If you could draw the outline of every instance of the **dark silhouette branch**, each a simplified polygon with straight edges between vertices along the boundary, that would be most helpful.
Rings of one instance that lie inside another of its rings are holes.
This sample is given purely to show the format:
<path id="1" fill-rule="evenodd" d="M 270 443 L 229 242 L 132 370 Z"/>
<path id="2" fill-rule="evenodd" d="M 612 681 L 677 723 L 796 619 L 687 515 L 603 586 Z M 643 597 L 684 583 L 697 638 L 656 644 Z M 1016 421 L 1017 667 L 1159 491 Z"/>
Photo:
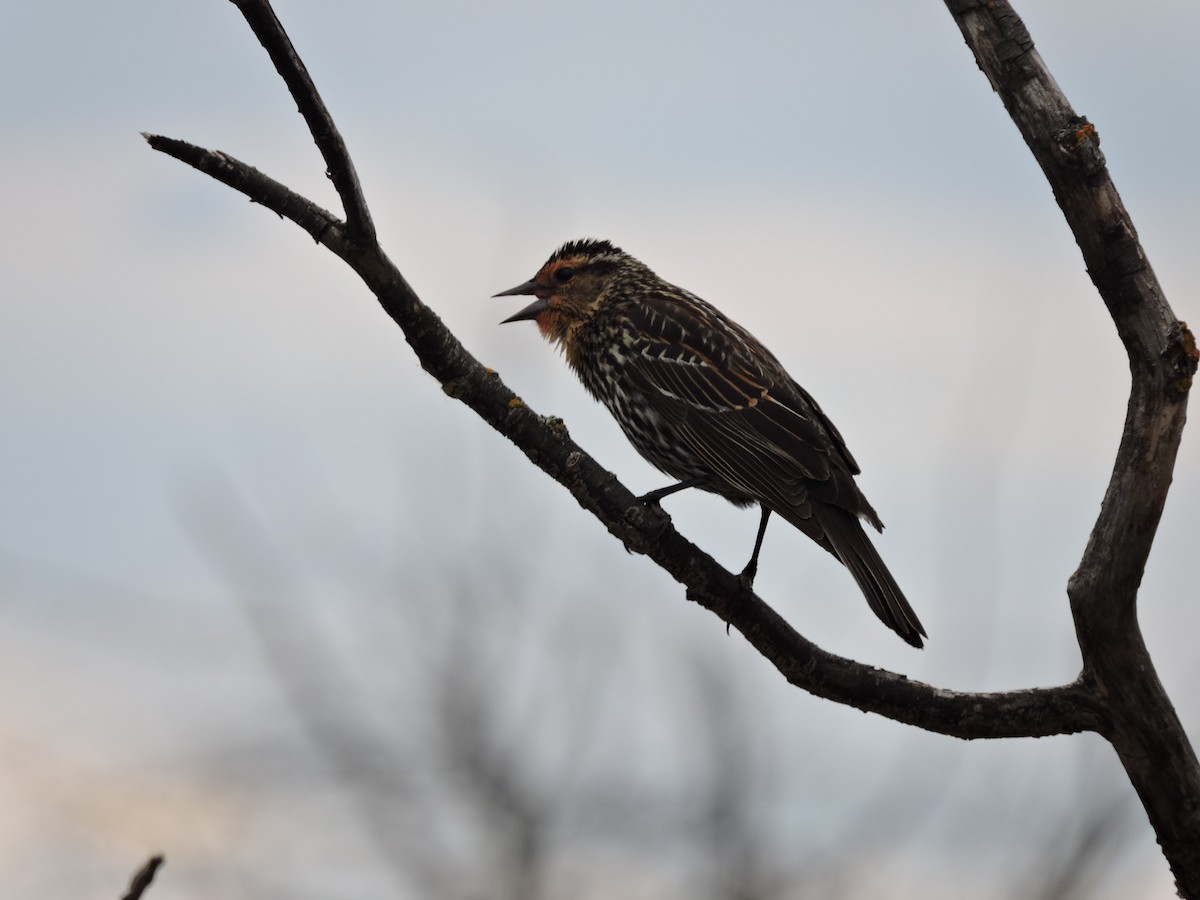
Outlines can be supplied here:
<path id="1" fill-rule="evenodd" d="M 687 588 L 687 596 L 734 627 L 793 684 L 815 695 L 932 731 L 963 738 L 1028 737 L 1096 730 L 1112 742 L 1147 808 L 1183 894 L 1200 898 L 1200 767 L 1150 661 L 1136 623 L 1136 593 L 1163 507 L 1184 422 L 1197 353 L 1190 333 L 1168 306 L 1107 171 L 1095 128 L 1072 110 L 1045 68 L 1020 20 L 1005 2 L 945 0 L 974 54 L 1044 170 L 1128 353 L 1133 380 L 1125 431 L 1099 521 L 1068 590 L 1085 666 L 1079 681 L 1058 687 L 996 693 L 949 692 L 825 652 L 799 634 L 736 578 L 677 532 L 661 509 L 645 506 L 571 440 L 560 419 L 538 416 L 491 371 L 474 358 L 414 291 L 380 248 L 349 155 L 301 61 L 266 0 L 235 0 L 296 99 L 347 211 L 349 224 L 227 154 L 148 134 L 150 146 L 193 166 L 295 223 L 352 267 L 399 326 L 427 372 L 563 486 L 631 551 L 647 555 Z"/>
<path id="2" fill-rule="evenodd" d="M 338 254 L 338 249 L 348 246 L 345 224 L 331 213 L 254 168 L 222 152 L 209 150 L 183 141 L 143 132 L 143 136 L 152 148 L 182 161 L 222 183 L 244 194 L 253 202 L 258 203 L 300 226 L 318 243 L 324 244 Z"/>

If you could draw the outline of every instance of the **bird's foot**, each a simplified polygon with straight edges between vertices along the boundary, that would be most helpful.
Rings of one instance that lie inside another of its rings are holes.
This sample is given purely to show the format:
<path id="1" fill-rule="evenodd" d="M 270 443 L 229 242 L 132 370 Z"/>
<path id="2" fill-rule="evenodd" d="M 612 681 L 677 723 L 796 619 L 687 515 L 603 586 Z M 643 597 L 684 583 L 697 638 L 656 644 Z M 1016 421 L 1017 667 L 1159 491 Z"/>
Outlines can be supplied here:
<path id="1" fill-rule="evenodd" d="M 668 513 L 655 501 L 648 504 L 628 507 L 623 517 L 625 521 L 634 527 L 640 529 L 656 525 L 653 537 L 656 541 L 671 527 L 671 519 Z"/>
<path id="2" fill-rule="evenodd" d="M 660 502 L 662 495 L 657 491 L 653 491 L 637 497 L 637 501 L 644 506 L 648 506 L 658 511 L 662 511 L 662 507 Z"/>
<path id="3" fill-rule="evenodd" d="M 737 577 L 740 584 L 747 590 L 753 590 L 753 585 L 757 572 L 757 561 L 753 559 Z"/>
<path id="4" fill-rule="evenodd" d="M 745 590 L 749 592 L 753 591 L 753 585 L 757 570 L 757 560 L 752 560 L 737 576 L 738 584 Z M 726 630 L 727 636 L 730 632 L 730 622 L 726 619 Z"/>
<path id="5" fill-rule="evenodd" d="M 698 487 L 708 483 L 708 476 L 704 475 L 685 480 L 669 486 L 646 493 L 637 499 L 644 504 L 657 506 L 660 500 L 673 494 L 692 487 Z"/>

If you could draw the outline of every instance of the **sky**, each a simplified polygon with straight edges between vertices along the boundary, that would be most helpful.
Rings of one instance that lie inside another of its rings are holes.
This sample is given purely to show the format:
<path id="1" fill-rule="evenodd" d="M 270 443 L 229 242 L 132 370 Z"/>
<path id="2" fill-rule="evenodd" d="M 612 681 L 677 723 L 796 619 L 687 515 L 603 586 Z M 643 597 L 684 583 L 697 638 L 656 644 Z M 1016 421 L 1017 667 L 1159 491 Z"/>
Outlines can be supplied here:
<path id="1" fill-rule="evenodd" d="M 559 690 L 528 751 L 566 761 L 580 686 L 605 673 L 592 770 L 645 786 L 697 770 L 663 710 L 694 687 L 690 659 L 704 658 L 762 746 L 803 750 L 792 788 L 821 812 L 815 823 L 780 798 L 754 808 L 773 833 L 812 843 L 830 820 L 857 842 L 851 795 L 904 764 L 904 788 L 879 793 L 892 820 L 921 814 L 910 835 L 872 834 L 896 897 L 963 894 L 969 862 L 1004 869 L 1006 846 L 1019 861 L 1022 816 L 1049 823 L 1084 794 L 1130 794 L 1112 754 L 1086 738 L 970 745 L 918 733 L 796 693 L 642 558 L 628 556 L 558 488 L 429 379 L 364 287 L 296 228 L 144 145 L 143 130 L 227 151 L 331 209 L 337 202 L 293 103 L 234 7 L 225 2 L 84 4 L 19 4 L 0 36 L 0 259 L 6 282 L 0 315 L 0 672 L 9 688 L 0 698 L 1 879 L 39 897 L 113 893 L 150 852 L 166 851 L 169 865 L 151 896 L 331 896 L 353 869 L 360 897 L 422 896 L 381 862 L 355 767 L 329 748 L 330 722 L 305 712 L 345 679 L 369 719 L 394 712 L 399 738 L 427 732 L 433 704 L 411 685 L 437 671 L 423 636 L 454 638 L 468 612 L 494 629 L 488 708 L 536 710 L 549 684 Z M 276 7 L 347 140 L 389 256 L 456 334 L 539 412 L 563 417 L 575 438 L 638 493 L 663 484 L 530 325 L 496 326 L 515 306 L 490 295 L 527 279 L 562 241 L 606 237 L 755 331 L 834 419 L 864 471 L 859 482 L 889 528 L 877 544 L 930 632 L 929 648 L 915 654 L 872 618 L 844 570 L 780 522 L 768 533 L 756 588 L 803 633 L 828 649 L 951 689 L 1003 689 L 1065 682 L 1079 669 L 1064 589 L 1099 507 L 1122 424 L 1128 374 L 1122 351 L 1049 189 L 941 4 L 742 4 L 361 3 L 337 7 L 305 0 Z M 1111 172 L 1177 315 L 1193 320 L 1199 186 L 1193 170 L 1200 69 L 1193 47 L 1200 10 L 1165 0 L 1132 4 L 1055 0 L 1017 5 L 1058 84 L 1098 129 Z M 1187 434 L 1139 605 L 1147 641 L 1187 729 L 1197 734 L 1193 528 L 1187 514 L 1200 496 L 1200 452 Z M 707 495 L 668 500 L 676 527 L 735 571 L 746 561 L 757 517 Z M 1172 896 L 1166 868 L 1136 807 L 1111 896 Z M 340 662 L 312 672 L 286 652 L 308 640 Z M 669 896 L 684 865 L 644 873 L 647 896 Z M 331 824 L 318 835 L 296 824 L 316 815 Z"/>

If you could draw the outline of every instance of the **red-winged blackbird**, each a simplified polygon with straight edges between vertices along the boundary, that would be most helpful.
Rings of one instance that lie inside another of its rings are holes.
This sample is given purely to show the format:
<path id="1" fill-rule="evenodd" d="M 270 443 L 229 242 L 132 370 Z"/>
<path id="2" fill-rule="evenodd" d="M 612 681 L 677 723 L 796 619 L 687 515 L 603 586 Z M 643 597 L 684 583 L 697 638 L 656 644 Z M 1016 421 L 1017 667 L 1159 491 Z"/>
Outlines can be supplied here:
<path id="1" fill-rule="evenodd" d="M 758 502 L 762 513 L 753 553 L 741 576 L 752 583 L 770 512 L 777 513 L 839 559 L 849 569 L 876 615 L 910 645 L 921 648 L 924 629 L 861 526 L 860 517 L 880 531 L 883 525 L 853 479 L 860 471 L 839 433 L 813 398 L 790 377 L 778 360 L 745 329 L 696 296 L 659 278 L 644 264 L 605 241 L 586 240 L 567 243 L 555 252 L 531 280 L 495 296 L 534 295 L 535 301 L 504 321 L 535 320 L 543 336 L 559 346 L 588 391 L 609 409 L 637 451 L 678 483 L 643 496 L 648 504 L 689 486 L 715 493 L 741 507 Z"/>

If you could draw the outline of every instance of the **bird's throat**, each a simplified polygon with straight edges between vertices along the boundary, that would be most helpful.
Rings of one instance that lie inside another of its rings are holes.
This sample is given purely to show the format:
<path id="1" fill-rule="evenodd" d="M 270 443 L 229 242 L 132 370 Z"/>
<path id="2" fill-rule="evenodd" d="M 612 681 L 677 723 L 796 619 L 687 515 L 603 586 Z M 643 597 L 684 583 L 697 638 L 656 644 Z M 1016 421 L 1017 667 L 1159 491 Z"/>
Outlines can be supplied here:
<path id="1" fill-rule="evenodd" d="M 557 310 L 551 308 L 539 313 L 536 319 L 537 326 L 544 337 L 553 343 L 564 346 L 568 341 L 568 333 L 570 329 L 570 323 L 567 317 Z"/>

